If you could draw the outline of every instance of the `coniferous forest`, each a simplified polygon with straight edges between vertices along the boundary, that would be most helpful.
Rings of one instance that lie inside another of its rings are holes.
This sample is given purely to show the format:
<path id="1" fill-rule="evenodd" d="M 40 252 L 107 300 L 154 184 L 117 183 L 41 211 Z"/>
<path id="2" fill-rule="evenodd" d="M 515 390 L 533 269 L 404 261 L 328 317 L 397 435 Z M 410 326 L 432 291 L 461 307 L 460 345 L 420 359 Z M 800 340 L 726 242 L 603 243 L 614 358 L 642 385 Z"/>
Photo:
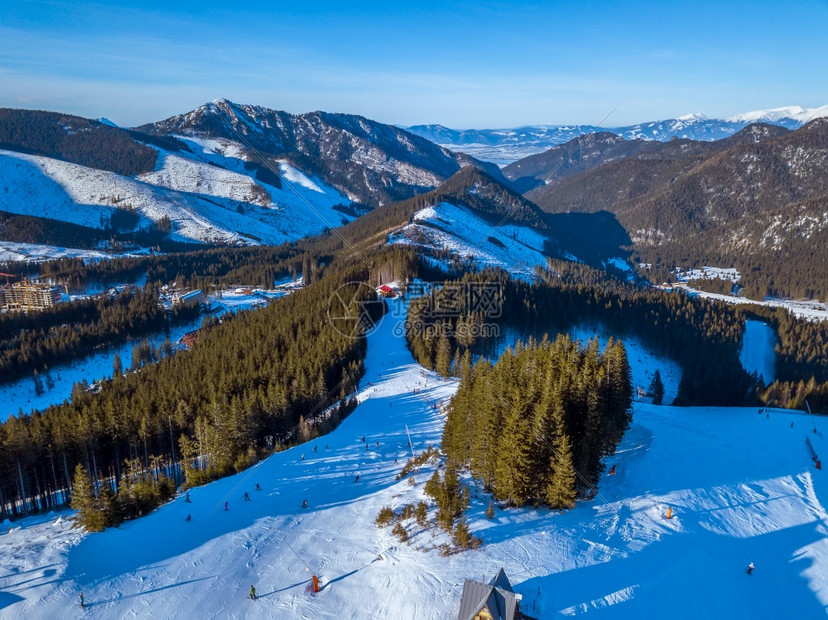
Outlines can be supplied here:
<path id="1" fill-rule="evenodd" d="M 183 470 L 186 483 L 192 486 L 247 467 L 270 451 L 324 431 L 349 410 L 348 397 L 362 376 L 365 342 L 327 320 L 327 306 L 334 291 L 344 285 L 346 292 L 355 287 L 346 283 L 369 281 L 372 272 L 386 265 L 404 266 L 413 260 L 411 253 L 390 251 L 386 256 L 367 258 L 352 266 L 329 266 L 316 282 L 260 310 L 241 312 L 205 334 L 190 351 L 181 352 L 142 369 L 104 382 L 97 394 L 76 390 L 71 401 L 30 415 L 12 416 L 0 426 L 0 504 L 4 517 L 63 504 L 78 464 L 88 472 L 96 488 L 109 487 L 121 499 L 101 503 L 98 508 L 113 507 L 103 519 L 105 525 L 146 510 L 153 502 L 127 500 L 138 492 L 120 495 L 150 476 L 157 493 L 141 492 L 162 502 L 167 488 L 161 472 Z M 354 305 L 367 300 L 365 291 L 354 289 Z M 379 304 L 372 304 L 372 313 L 381 312 Z"/>
<path id="2" fill-rule="evenodd" d="M 52 366 L 87 354 L 93 348 L 113 345 L 166 327 L 195 319 L 202 311 L 197 303 L 177 304 L 168 314 L 159 304 L 156 290 L 129 292 L 115 296 L 104 296 L 62 304 L 36 312 L 9 314 L 0 314 L 0 383 L 9 382 L 33 372 L 44 373 Z"/>
<path id="3" fill-rule="evenodd" d="M 559 336 L 552 343 L 546 338 L 507 350 L 493 365 L 485 358 L 472 365 L 467 351 L 461 361 L 461 384 L 449 407 L 443 441 L 448 467 L 468 467 L 498 499 L 512 505 L 540 503 L 559 509 L 571 508 L 579 494 L 586 495 L 593 491 L 602 471 L 602 458 L 613 453 L 631 421 L 632 384 L 625 348 L 621 342 L 610 342 L 601 353 L 596 339 L 581 347 L 567 336 Z"/>
<path id="4" fill-rule="evenodd" d="M 677 361 L 682 367 L 683 373 L 676 404 L 739 405 L 755 401 L 757 382 L 743 370 L 738 358 L 745 317 L 723 303 L 695 299 L 654 289 L 636 287 L 603 276 L 588 268 L 550 261 L 550 268 L 540 273 L 544 281 L 533 284 L 511 279 L 505 274 L 491 271 L 471 274 L 411 304 L 407 326 L 407 338 L 413 354 L 420 363 L 443 374 L 449 374 L 466 347 L 477 353 L 486 353 L 491 347 L 482 325 L 491 324 L 515 329 L 527 336 L 541 337 L 545 333 L 565 332 L 577 325 L 605 325 L 612 334 L 638 336 L 657 353 Z M 460 297 L 457 315 L 448 316 L 438 309 L 449 302 L 441 298 L 456 288 L 464 290 L 477 286 L 494 287 L 499 297 L 496 316 L 489 316 L 470 306 L 468 297 Z"/>

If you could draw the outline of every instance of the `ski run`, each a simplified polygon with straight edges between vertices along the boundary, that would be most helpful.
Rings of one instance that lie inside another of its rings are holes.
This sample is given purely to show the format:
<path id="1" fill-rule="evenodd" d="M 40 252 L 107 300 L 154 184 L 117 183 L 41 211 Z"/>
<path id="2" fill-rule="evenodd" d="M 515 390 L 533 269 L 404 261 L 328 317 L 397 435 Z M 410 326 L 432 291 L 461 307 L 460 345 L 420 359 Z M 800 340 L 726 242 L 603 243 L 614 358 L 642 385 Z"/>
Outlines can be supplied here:
<path id="1" fill-rule="evenodd" d="M 72 512 L 36 517 L 0 526 L 0 618 L 146 618 L 455 619 L 465 578 L 490 580 L 502 566 L 521 598 L 521 610 L 536 618 L 580 616 L 607 618 L 816 618 L 825 616 L 828 603 L 828 472 L 816 469 L 805 438 L 822 458 L 828 453 L 827 420 L 780 410 L 660 407 L 636 402 L 633 423 L 615 455 L 606 458 L 607 470 L 615 464 L 616 474 L 603 476 L 596 496 L 563 513 L 542 509 L 497 509 L 491 521 L 484 514 L 490 498 L 473 485 L 467 525 L 484 543 L 481 549 L 443 557 L 436 547 L 448 539 L 434 527 L 426 530 L 407 520 L 408 542 L 403 543 L 373 522 L 382 507 L 399 508 L 426 498 L 422 489 L 436 462 L 399 480 L 395 479 L 411 454 L 439 445 L 444 419 L 441 409 L 458 387 L 415 364 L 398 330 L 403 308 L 397 306 L 368 337 L 368 351 L 357 409 L 331 434 L 275 454 L 249 470 L 190 491 L 144 517 L 94 535 L 72 527 Z M 320 592 L 311 589 L 313 575 L 319 578 Z M 251 586 L 256 588 L 257 600 L 247 599 Z"/>

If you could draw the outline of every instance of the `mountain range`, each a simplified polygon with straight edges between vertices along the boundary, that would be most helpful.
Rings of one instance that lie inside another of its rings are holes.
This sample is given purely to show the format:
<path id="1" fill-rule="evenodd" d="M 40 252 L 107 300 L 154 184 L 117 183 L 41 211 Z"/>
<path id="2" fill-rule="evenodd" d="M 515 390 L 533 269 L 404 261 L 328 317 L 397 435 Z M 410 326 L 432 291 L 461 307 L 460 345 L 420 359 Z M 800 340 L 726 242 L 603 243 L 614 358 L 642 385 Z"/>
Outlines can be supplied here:
<path id="1" fill-rule="evenodd" d="M 120 129 L 104 119 L 97 121 L 59 113 L 6 109 L 0 110 L 0 167 L 3 183 L 0 193 L 3 239 L 95 248 L 114 237 L 146 243 L 165 231 L 174 242 L 280 243 L 339 226 L 371 208 L 431 190 L 465 166 L 476 165 L 504 181 L 497 166 L 451 152 L 407 131 L 356 116 L 319 112 L 297 115 L 220 100 L 207 103 L 188 113 L 135 129 Z M 29 239 L 25 231 L 34 229 L 39 239 Z"/>
<path id="2" fill-rule="evenodd" d="M 828 120 L 818 110 L 780 109 L 725 119 L 734 127 L 761 117 L 774 123 L 753 123 L 718 140 L 695 140 L 677 136 L 665 141 L 641 138 L 641 127 L 627 137 L 608 131 L 590 131 L 502 168 L 449 150 L 402 129 L 353 115 L 318 112 L 296 115 L 219 99 L 184 114 L 133 129 L 59 113 L 4 109 L 0 111 L 0 233 L 3 242 L 32 243 L 96 250 L 155 246 L 174 250 L 191 243 L 280 244 L 350 223 L 355 240 L 411 242 L 439 251 L 455 248 L 473 256 L 487 244 L 493 256 L 520 241 L 521 230 L 512 241 L 497 234 L 483 235 L 486 225 L 524 226 L 537 232 L 544 255 L 606 265 L 629 256 L 652 267 L 651 280 L 669 279 L 677 267 L 692 268 L 702 263 L 737 269 L 752 296 L 777 295 L 828 298 L 828 277 L 818 267 L 828 234 Z M 818 117 L 795 130 L 783 127 L 812 116 Z M 696 117 L 681 122 L 698 130 L 705 124 Z"/>
<path id="3" fill-rule="evenodd" d="M 441 125 L 417 125 L 406 128 L 410 132 L 423 137 L 453 151 L 463 152 L 483 160 L 505 165 L 566 142 L 581 135 L 604 131 L 620 136 L 628 140 L 639 139 L 665 141 L 675 138 L 710 141 L 723 139 L 736 133 L 748 125 L 754 123 L 763 123 L 776 125 L 790 129 L 795 129 L 816 118 L 828 116 L 828 104 L 820 107 L 808 109 L 798 106 L 790 106 L 738 114 L 723 119 L 709 118 L 700 113 L 689 114 L 673 119 L 646 122 L 620 127 L 603 127 L 591 125 L 532 125 L 506 129 L 470 129 L 464 130 L 450 129 Z"/>

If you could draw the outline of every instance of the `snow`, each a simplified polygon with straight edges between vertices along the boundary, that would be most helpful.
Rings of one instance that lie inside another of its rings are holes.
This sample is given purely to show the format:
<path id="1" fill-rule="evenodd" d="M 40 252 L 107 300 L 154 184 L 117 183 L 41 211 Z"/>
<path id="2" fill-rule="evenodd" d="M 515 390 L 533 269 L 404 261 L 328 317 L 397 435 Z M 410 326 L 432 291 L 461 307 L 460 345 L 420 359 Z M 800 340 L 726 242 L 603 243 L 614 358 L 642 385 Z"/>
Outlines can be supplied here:
<path id="1" fill-rule="evenodd" d="M 635 280 L 635 273 L 626 259 L 618 257 L 608 259 L 605 263 L 605 266 L 609 265 L 623 272 L 627 280 L 631 282 Z"/>
<path id="2" fill-rule="evenodd" d="M 816 321 L 828 320 L 828 305 L 817 301 L 770 298 L 763 300 L 754 300 L 738 296 L 709 293 L 683 285 L 679 288 L 693 295 L 734 304 L 755 304 L 764 306 L 784 308 L 798 317 Z"/>
<path id="3" fill-rule="evenodd" d="M 625 346 L 631 371 L 634 388 L 641 387 L 646 391 L 651 384 L 655 371 L 659 370 L 664 388 L 663 404 L 671 404 L 677 396 L 682 373 L 681 367 L 675 362 L 665 357 L 653 353 L 647 345 L 637 337 L 632 335 L 615 335 L 616 340 L 621 339 Z M 612 335 L 605 326 L 590 326 L 582 325 L 573 329 L 571 333 L 572 338 L 584 342 L 592 338 L 597 337 L 602 348 L 606 346 L 608 340 Z"/>
<path id="4" fill-rule="evenodd" d="M 709 266 L 704 266 L 699 269 L 690 269 L 686 270 L 680 269 L 676 269 L 676 277 L 678 281 L 685 282 L 696 279 L 720 279 L 729 280 L 735 283 L 740 282 L 741 276 L 737 269 L 733 268 L 724 268 Z"/>
<path id="5" fill-rule="evenodd" d="M 745 370 L 750 374 L 757 373 L 767 386 L 775 380 L 776 374 L 775 370 L 776 360 L 775 349 L 777 338 L 773 329 L 763 321 L 747 318 L 740 356 L 740 360 Z"/>
<path id="6" fill-rule="evenodd" d="M 516 275 L 533 276 L 535 265 L 546 266 L 546 257 L 543 253 L 544 237 L 532 228 L 506 223 L 497 228 L 466 208 L 445 202 L 420 210 L 414 215 L 412 223 L 390 236 L 389 244 L 414 245 L 453 252 L 463 259 L 470 258 L 479 266 L 490 266 L 503 268 Z"/>
<path id="7" fill-rule="evenodd" d="M 828 117 L 828 105 L 824 105 L 816 108 L 811 108 L 807 109 L 800 106 L 787 106 L 763 110 L 759 110 L 735 115 L 725 119 L 730 122 L 742 122 L 746 123 L 765 122 L 771 123 L 786 119 L 791 119 L 799 123 L 804 124 L 816 118 Z"/>
<path id="8" fill-rule="evenodd" d="M 430 535 L 410 525 L 411 544 L 403 544 L 372 523 L 382 505 L 400 506 L 419 500 L 430 469 L 414 474 L 415 484 L 394 480 L 408 454 L 406 428 L 410 430 L 415 452 L 439 442 L 444 418 L 430 406 L 448 399 L 457 382 L 441 380 L 413 362 L 401 338 L 394 336 L 395 321 L 387 316 L 370 338 L 359 407 L 331 434 L 272 456 L 253 469 L 191 491 L 192 504 L 180 497 L 145 517 L 90 536 L 65 526 L 68 513 L 22 520 L 1 536 L 3 612 L 29 618 L 68 617 L 82 590 L 88 616 L 175 618 L 197 609 L 201 617 L 370 618 L 448 618 L 457 613 L 464 578 L 489 577 L 502 565 L 521 596 L 524 611 L 540 618 L 589 614 L 625 618 L 664 613 L 680 617 L 822 617 L 828 604 L 828 517 L 824 505 L 828 492 L 825 473 L 814 469 L 805 445 L 805 436 L 825 455 L 828 420 L 779 410 L 758 416 L 755 409 L 677 408 L 637 404 L 632 425 L 615 455 L 605 462 L 617 466 L 616 476 L 604 476 L 596 497 L 563 514 L 543 509 L 498 509 L 492 522 L 483 515 L 488 499 L 474 488 L 468 518 L 470 528 L 484 539 L 483 549 L 441 558 Z M 311 573 L 319 575 L 322 591 L 314 595 L 308 591 Z M 258 601 L 245 600 L 251 583 L 257 587 Z M 749 561 L 757 566 L 752 576 L 744 571 Z M 410 389 L 427 379 L 420 395 Z M 251 502 L 240 501 L 245 489 L 251 493 Z M 663 517 L 668 506 L 674 511 L 671 521 Z"/>
<path id="9" fill-rule="evenodd" d="M 87 250 L 18 242 L 0 241 L 0 262 L 23 261 L 42 261 L 60 258 L 73 258 L 96 259 L 109 257 L 107 253 L 94 250 Z"/>
<path id="10" fill-rule="evenodd" d="M 224 154 L 239 154 L 233 145 L 203 142 L 203 148 L 222 148 L 222 154 L 203 160 L 196 155 L 175 154 L 160 150 L 156 169 L 135 179 L 50 158 L 0 150 L 0 211 L 48 218 L 94 228 L 106 228 L 115 208 L 132 208 L 140 215 L 139 226 L 144 228 L 166 216 L 173 222 L 173 238 L 182 241 L 276 244 L 319 233 L 353 218 L 333 209 L 335 205 L 350 204 L 350 200 L 338 191 L 315 179 L 310 179 L 284 161 L 279 163 L 280 169 L 287 180 L 293 178 L 300 181 L 280 189 L 261 183 L 244 172 L 244 162 Z M 207 163 L 214 160 L 222 163 L 231 162 L 235 168 L 226 169 Z"/>

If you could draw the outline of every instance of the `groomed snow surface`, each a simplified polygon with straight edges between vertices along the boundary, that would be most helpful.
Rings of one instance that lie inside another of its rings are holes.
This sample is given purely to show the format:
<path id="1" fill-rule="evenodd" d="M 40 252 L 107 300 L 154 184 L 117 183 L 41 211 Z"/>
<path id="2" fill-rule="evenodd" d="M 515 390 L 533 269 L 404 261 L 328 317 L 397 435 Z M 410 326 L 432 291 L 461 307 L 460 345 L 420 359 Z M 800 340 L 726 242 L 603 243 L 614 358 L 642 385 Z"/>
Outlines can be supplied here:
<path id="1" fill-rule="evenodd" d="M 498 227 L 485 221 L 466 207 L 441 202 L 436 205 L 420 210 L 415 214 L 411 223 L 389 237 L 389 243 L 411 245 L 454 252 L 462 259 L 471 258 L 478 267 L 498 267 L 508 270 L 515 275 L 530 276 L 534 274 L 534 266 L 546 266 L 546 257 L 543 252 L 545 238 L 533 228 L 511 224 L 504 224 Z"/>
<path id="2" fill-rule="evenodd" d="M 616 475 L 603 477 L 596 497 L 563 514 L 543 509 L 498 509 L 492 522 L 483 515 L 489 499 L 476 490 L 467 514 L 470 528 L 484 539 L 483 549 L 444 557 L 430 547 L 444 539 L 407 522 L 411 543 L 402 543 L 373 522 L 381 507 L 418 502 L 430 468 L 414 474 L 415 483 L 394 480 L 408 456 L 406 425 L 417 453 L 440 440 L 444 418 L 432 406 L 451 397 L 457 382 L 441 380 L 414 363 L 401 338 L 394 336 L 395 319 L 390 316 L 370 336 L 360 405 L 332 434 L 272 456 L 255 468 L 191 491 L 192 504 L 180 497 L 147 516 L 89 536 L 69 527 L 69 513 L 25 520 L 0 536 L 0 616 L 22 618 L 259 618 L 447 619 L 457 613 L 464 578 L 490 578 L 502 565 L 523 598 L 522 609 L 539 619 L 588 614 L 597 617 L 742 618 L 823 618 L 828 602 L 827 472 L 814 469 L 804 438 L 809 437 L 819 455 L 828 454 L 826 420 L 778 411 L 758 414 L 756 409 L 679 408 L 636 405 L 633 425 L 607 465 L 617 464 Z M 320 576 L 321 593 L 308 591 L 312 572 Z M 246 599 L 251 584 L 257 588 L 258 601 Z M 81 611 L 76 602 L 82 590 L 87 606 Z M 751 576 L 745 572 L 750 561 L 757 567 Z M 241 501 L 246 490 L 253 501 Z M 663 518 L 669 506 L 674 518 Z"/>

